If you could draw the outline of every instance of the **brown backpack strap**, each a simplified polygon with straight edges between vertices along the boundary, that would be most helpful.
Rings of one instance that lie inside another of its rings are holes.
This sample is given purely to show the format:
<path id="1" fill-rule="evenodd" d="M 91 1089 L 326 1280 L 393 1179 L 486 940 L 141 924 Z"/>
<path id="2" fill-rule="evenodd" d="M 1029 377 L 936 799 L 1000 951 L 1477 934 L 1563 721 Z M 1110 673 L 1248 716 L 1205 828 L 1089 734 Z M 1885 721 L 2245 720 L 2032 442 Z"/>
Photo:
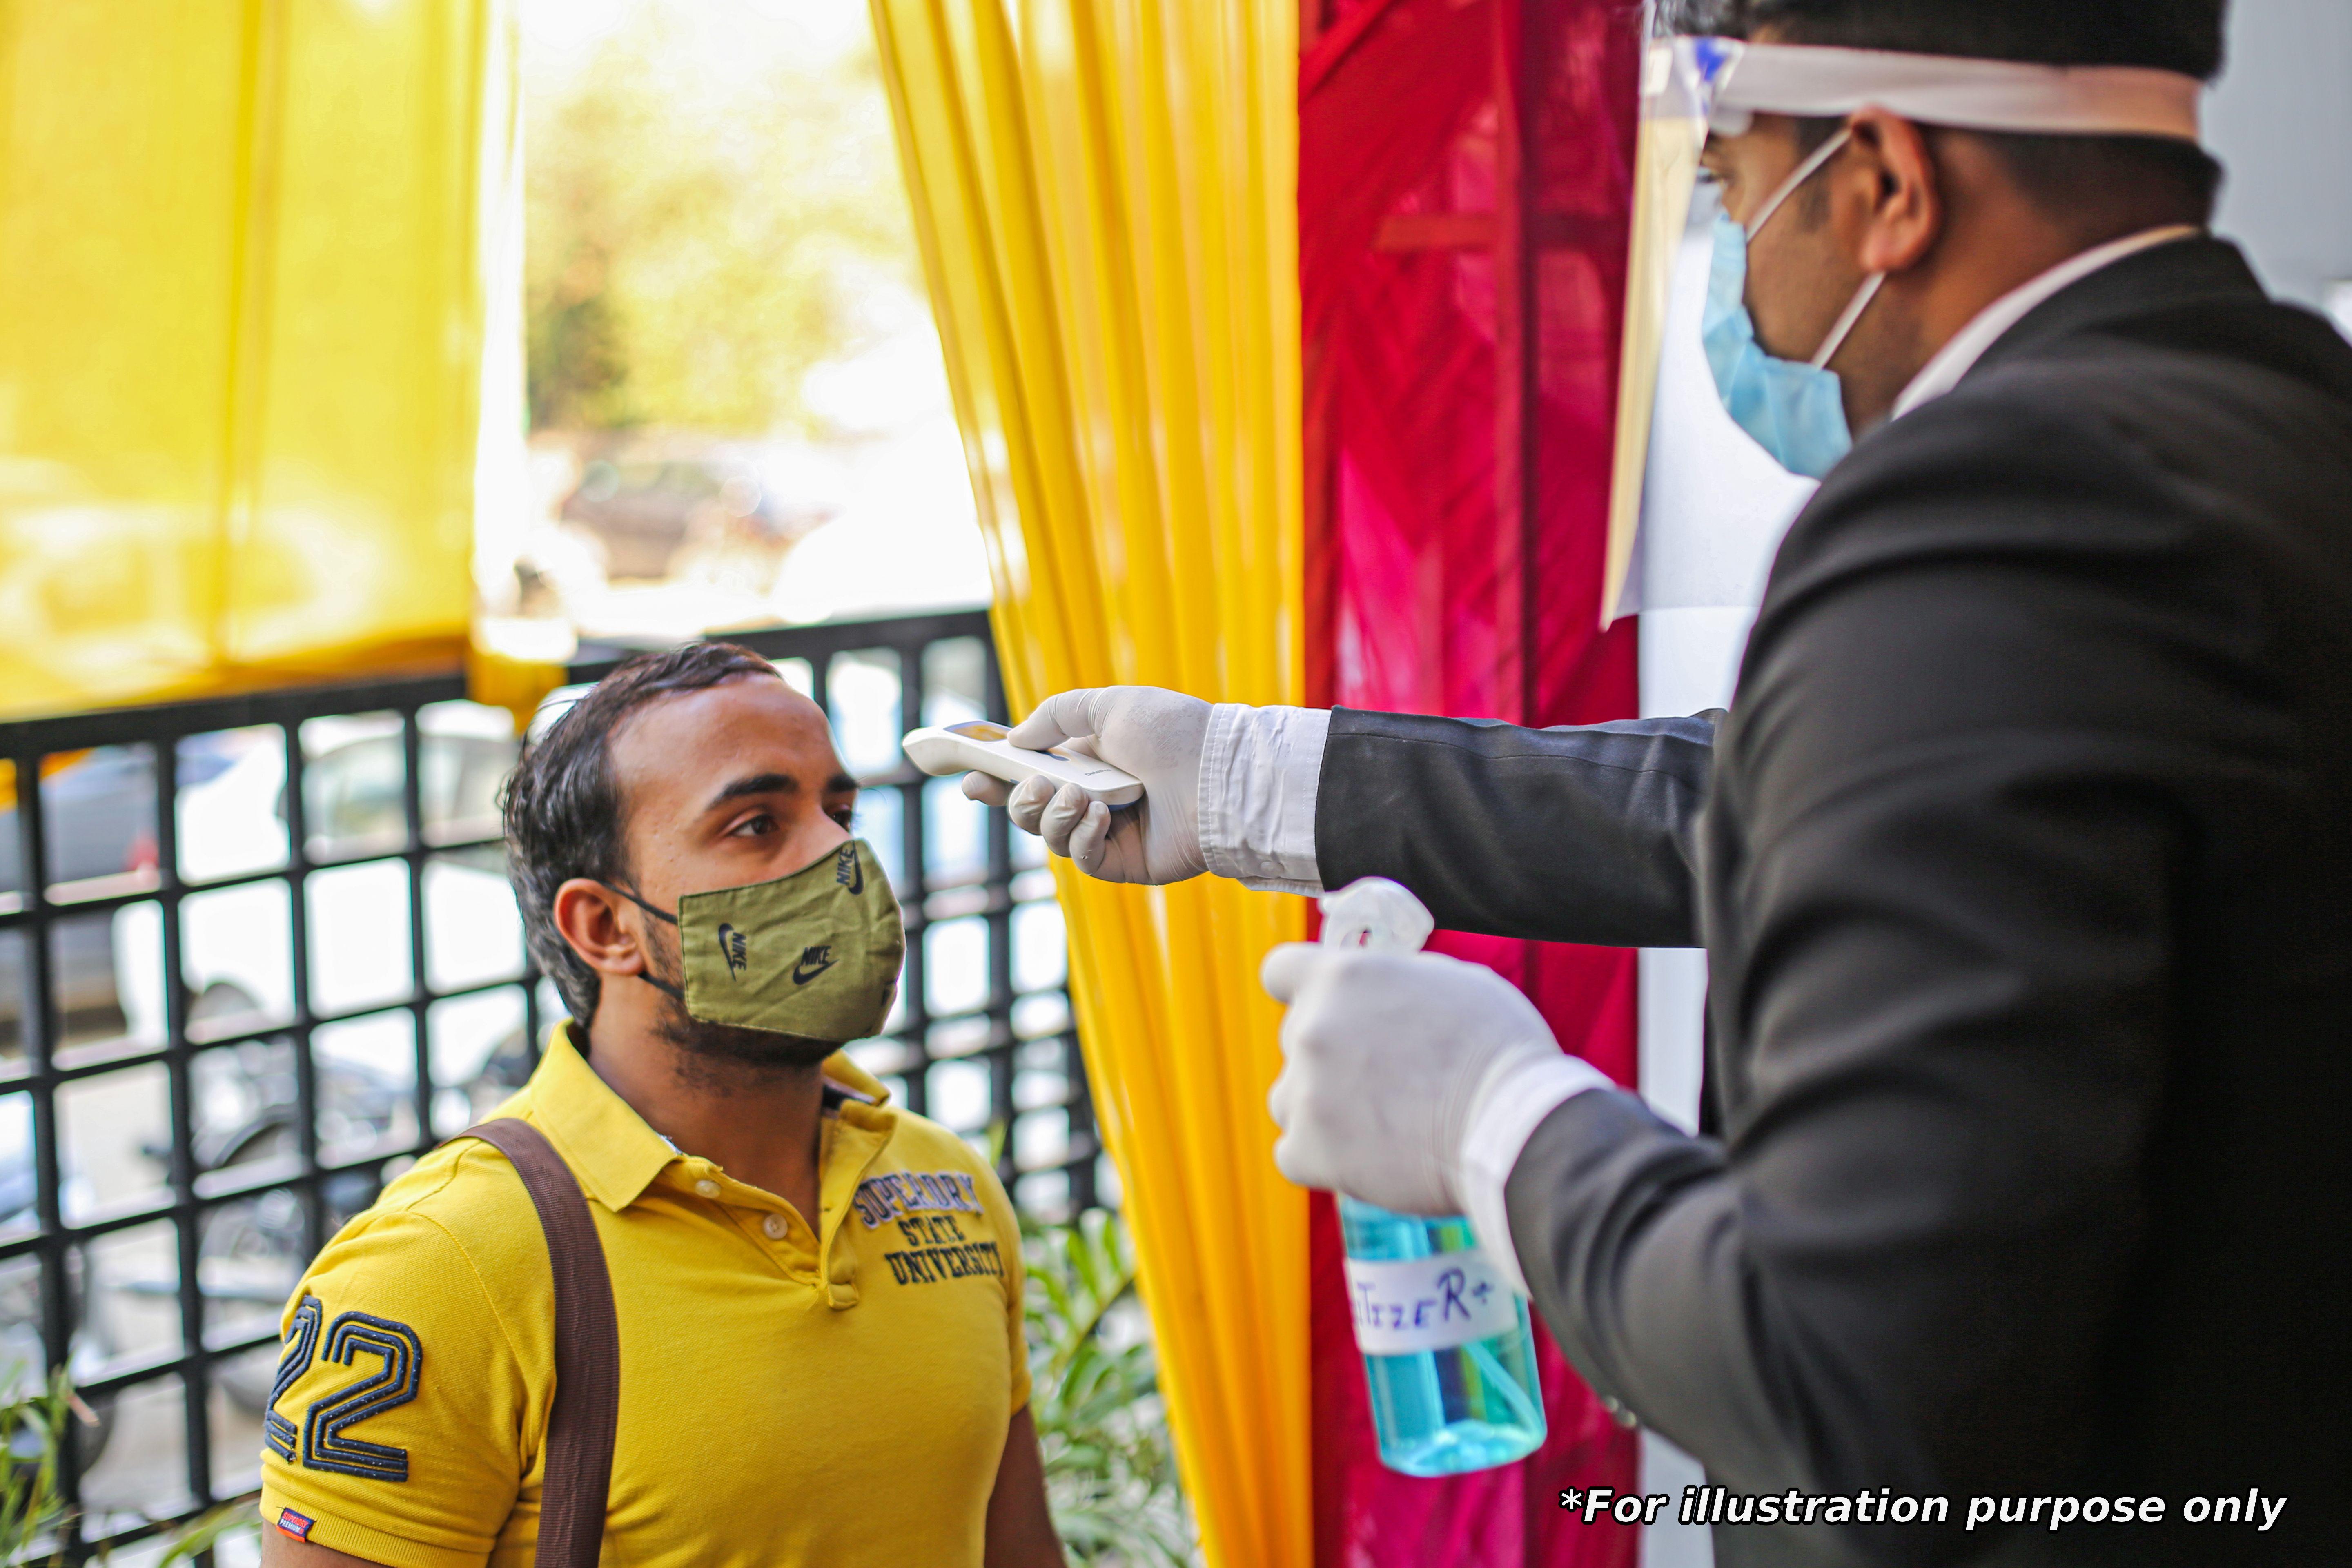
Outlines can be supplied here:
<path id="1" fill-rule="evenodd" d="M 459 1136 L 477 1138 L 500 1150 L 516 1168 L 531 1197 L 547 1242 L 553 1279 L 555 1385 L 549 1422 L 535 1563 L 539 1568 L 594 1568 L 600 1555 L 615 1444 L 620 1371 L 617 1323 L 610 1274 L 587 1203 L 572 1173 L 541 1132 L 518 1119 L 499 1118 L 477 1124 Z"/>

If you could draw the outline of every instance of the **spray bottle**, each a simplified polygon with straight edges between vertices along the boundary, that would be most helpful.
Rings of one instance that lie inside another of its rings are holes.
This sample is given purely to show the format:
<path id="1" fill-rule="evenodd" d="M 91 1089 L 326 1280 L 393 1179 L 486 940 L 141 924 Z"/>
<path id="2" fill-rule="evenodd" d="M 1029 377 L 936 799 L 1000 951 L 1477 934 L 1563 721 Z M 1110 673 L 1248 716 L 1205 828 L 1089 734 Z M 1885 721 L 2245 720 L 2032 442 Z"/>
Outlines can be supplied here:
<path id="1" fill-rule="evenodd" d="M 1527 1306 L 1482 1252 L 1466 1217 L 1402 1215 L 1341 1194 L 1338 1200 L 1355 1334 L 1366 1372 L 1381 1461 L 1392 1469 L 1420 1478 L 1456 1474 L 1505 1465 L 1528 1456 L 1542 1444 L 1547 1431 Z M 1409 890 L 1387 879 L 1368 877 L 1321 899 L 1323 944 L 1411 952 L 1421 949 L 1433 928 L 1433 918 Z"/>

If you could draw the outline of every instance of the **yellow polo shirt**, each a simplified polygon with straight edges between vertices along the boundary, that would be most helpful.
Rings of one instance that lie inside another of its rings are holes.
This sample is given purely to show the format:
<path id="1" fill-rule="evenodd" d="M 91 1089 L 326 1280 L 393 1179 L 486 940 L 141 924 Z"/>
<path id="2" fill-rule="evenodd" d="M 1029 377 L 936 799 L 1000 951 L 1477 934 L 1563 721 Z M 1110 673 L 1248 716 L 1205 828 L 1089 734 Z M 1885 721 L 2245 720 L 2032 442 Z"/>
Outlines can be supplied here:
<path id="1" fill-rule="evenodd" d="M 838 1056 L 827 1062 L 828 1092 L 817 1230 L 783 1200 L 673 1148 L 603 1083 L 559 1028 L 532 1079 L 495 1114 L 523 1118 L 547 1136 L 583 1184 L 614 1282 L 621 1352 L 618 1430 L 604 1558 L 608 1564 L 888 1567 L 982 1563 L 985 1512 L 1011 1416 L 1027 1402 L 1018 1231 L 1010 1202 L 984 1162 L 939 1124 L 885 1106 L 882 1086 Z M 316 1543 L 397 1568 L 526 1567 L 532 1562 L 553 1369 L 551 1279 L 543 1235 L 521 1179 L 499 1152 L 468 1139 L 431 1152 L 340 1232 L 312 1264 L 290 1300 L 263 1458 L 262 1514 Z"/>

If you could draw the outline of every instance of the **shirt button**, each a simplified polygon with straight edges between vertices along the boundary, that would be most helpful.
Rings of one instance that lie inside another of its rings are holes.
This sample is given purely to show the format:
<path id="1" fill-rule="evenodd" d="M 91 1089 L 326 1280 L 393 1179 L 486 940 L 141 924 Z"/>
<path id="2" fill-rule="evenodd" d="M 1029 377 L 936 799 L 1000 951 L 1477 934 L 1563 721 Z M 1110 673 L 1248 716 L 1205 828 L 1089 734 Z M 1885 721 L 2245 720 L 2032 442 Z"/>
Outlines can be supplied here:
<path id="1" fill-rule="evenodd" d="M 764 1218 L 762 1227 L 767 1237 L 772 1239 L 780 1240 L 785 1236 L 787 1229 L 787 1223 L 782 1216 L 771 1213 Z"/>
<path id="2" fill-rule="evenodd" d="M 698 1194 L 708 1198 L 719 1195 L 720 1189 L 718 1183 L 707 1177 L 695 1182 L 695 1190 Z"/>

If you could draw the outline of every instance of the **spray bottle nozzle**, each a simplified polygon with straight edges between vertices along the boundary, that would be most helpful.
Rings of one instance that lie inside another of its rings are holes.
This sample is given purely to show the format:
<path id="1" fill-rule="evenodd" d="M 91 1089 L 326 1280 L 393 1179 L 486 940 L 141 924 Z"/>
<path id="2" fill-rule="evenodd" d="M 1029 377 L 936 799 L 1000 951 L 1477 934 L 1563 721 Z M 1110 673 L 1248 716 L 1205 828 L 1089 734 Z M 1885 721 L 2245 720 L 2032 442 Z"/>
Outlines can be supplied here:
<path id="1" fill-rule="evenodd" d="M 1409 889 L 1389 879 L 1368 876 L 1318 900 L 1323 920 L 1320 941 L 1323 945 L 1360 947 L 1385 951 L 1418 952 L 1434 930 L 1433 916 Z"/>

